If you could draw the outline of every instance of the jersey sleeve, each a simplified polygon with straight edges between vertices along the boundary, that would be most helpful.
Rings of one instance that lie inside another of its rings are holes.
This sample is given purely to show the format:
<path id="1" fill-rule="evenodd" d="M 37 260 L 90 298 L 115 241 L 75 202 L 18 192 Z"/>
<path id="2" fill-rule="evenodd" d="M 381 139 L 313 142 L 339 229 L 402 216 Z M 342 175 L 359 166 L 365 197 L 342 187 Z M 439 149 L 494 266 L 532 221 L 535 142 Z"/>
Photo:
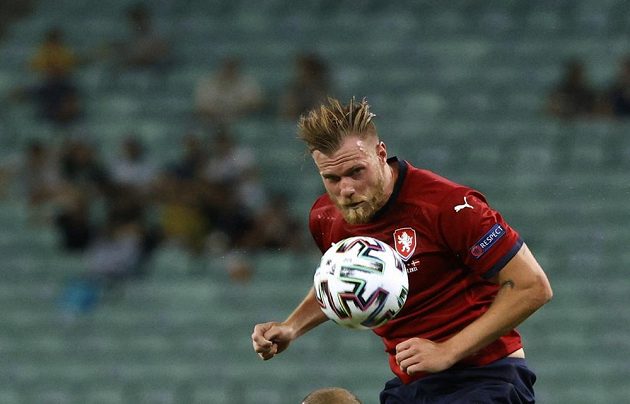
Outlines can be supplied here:
<path id="1" fill-rule="evenodd" d="M 441 203 L 438 224 L 438 229 L 445 244 L 472 272 L 486 279 L 494 277 L 516 254 L 520 249 L 523 242 L 518 233 L 508 225 L 499 212 L 491 208 L 483 195 L 476 191 L 465 188 L 452 191 Z"/>
<path id="2" fill-rule="evenodd" d="M 309 229 L 312 236 L 317 246 L 323 254 L 325 252 L 324 243 L 324 233 L 322 229 L 322 221 L 321 214 L 322 208 L 322 199 L 321 197 L 316 200 L 311 209 L 309 216 Z"/>

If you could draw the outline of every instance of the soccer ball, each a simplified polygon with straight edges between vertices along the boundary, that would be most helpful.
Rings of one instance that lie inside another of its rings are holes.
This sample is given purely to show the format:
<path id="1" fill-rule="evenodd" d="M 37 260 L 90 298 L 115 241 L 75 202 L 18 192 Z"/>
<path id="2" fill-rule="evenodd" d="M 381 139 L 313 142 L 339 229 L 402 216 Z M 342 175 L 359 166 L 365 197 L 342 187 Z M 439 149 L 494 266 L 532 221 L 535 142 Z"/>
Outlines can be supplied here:
<path id="1" fill-rule="evenodd" d="M 406 266 L 395 250 L 385 243 L 370 237 L 360 236 L 345 239 L 336 243 L 325 252 L 321 259 L 320 265 L 314 274 L 314 290 L 322 311 L 337 324 L 354 329 L 371 329 L 383 325 L 401 310 L 406 300 L 408 292 L 408 282 Z"/>

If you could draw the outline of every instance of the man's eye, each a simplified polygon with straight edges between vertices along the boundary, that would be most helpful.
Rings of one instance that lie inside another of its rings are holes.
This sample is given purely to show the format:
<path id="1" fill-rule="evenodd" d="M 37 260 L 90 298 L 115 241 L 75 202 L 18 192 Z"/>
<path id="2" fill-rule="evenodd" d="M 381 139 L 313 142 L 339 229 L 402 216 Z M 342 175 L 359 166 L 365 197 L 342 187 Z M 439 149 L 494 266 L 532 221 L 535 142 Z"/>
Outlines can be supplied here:
<path id="1" fill-rule="evenodd" d="M 354 178 L 355 177 L 361 174 L 363 170 L 363 168 L 357 168 L 353 170 L 351 174 Z"/>

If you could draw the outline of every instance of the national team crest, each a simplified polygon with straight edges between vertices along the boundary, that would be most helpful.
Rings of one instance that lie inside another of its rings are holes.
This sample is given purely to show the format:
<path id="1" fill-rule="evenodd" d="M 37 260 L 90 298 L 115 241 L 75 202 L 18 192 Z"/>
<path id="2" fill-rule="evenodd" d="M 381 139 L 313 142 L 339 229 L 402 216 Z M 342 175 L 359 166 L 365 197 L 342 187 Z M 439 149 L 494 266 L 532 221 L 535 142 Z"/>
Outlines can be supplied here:
<path id="1" fill-rule="evenodd" d="M 402 259 L 406 261 L 412 256 L 415 251 L 416 247 L 417 241 L 416 233 L 414 229 L 410 227 L 406 227 L 404 228 L 396 229 L 394 232 L 395 249 Z"/>

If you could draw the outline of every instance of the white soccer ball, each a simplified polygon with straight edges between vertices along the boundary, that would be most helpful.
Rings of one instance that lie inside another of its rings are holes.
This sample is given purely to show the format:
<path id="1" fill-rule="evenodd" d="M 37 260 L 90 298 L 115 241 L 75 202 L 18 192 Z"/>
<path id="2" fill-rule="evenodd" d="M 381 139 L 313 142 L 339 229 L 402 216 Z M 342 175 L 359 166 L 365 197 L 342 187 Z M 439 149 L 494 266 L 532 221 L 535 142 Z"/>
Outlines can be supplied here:
<path id="1" fill-rule="evenodd" d="M 398 314 L 406 300 L 408 292 L 408 280 L 405 264 L 395 250 L 385 243 L 370 237 L 360 236 L 347 238 L 336 243 L 326 251 L 314 276 L 314 287 L 317 299 L 323 312 L 337 324 L 354 329 L 369 329 L 379 327 Z"/>

